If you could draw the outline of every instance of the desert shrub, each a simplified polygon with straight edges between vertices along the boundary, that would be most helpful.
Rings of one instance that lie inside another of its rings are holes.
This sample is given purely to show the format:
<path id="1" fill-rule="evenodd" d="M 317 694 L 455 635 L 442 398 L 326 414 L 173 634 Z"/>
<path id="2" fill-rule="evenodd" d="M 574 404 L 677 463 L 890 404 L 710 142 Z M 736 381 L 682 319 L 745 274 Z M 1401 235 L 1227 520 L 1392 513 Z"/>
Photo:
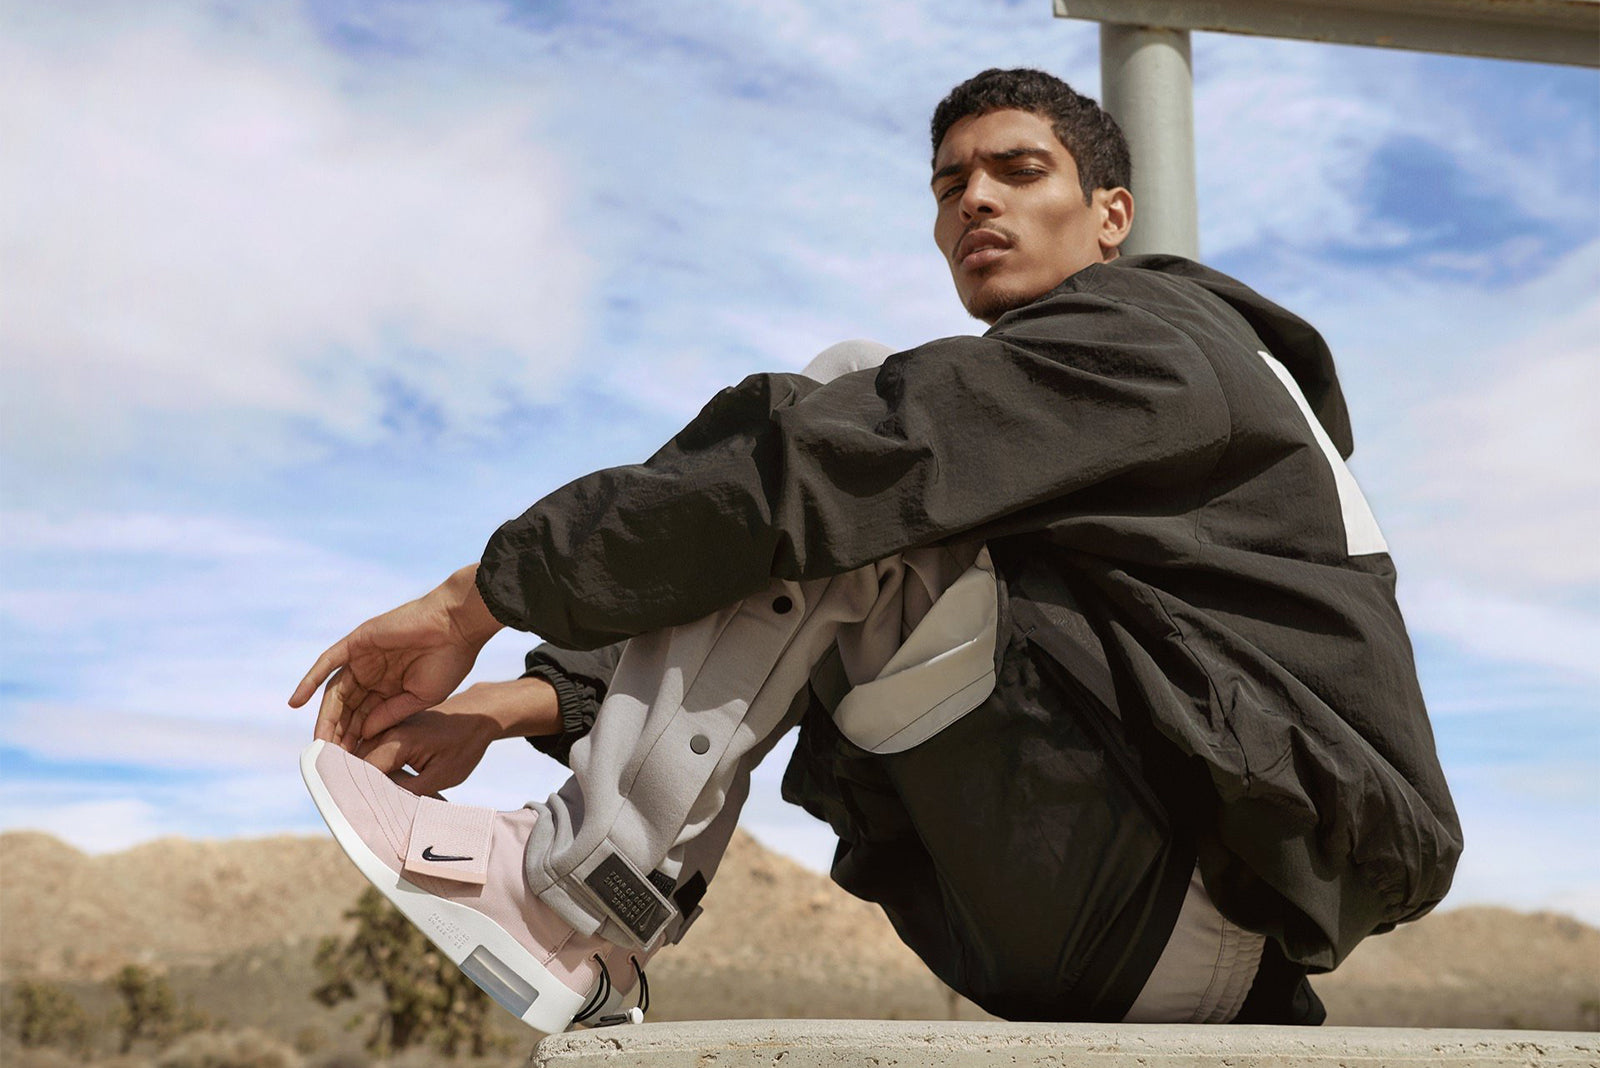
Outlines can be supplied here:
<path id="1" fill-rule="evenodd" d="M 321 1027 L 309 1025 L 298 1030 L 295 1035 L 293 1044 L 296 1051 L 303 1055 L 310 1055 L 322 1050 L 328 1046 L 329 1040 L 326 1031 Z"/>
<path id="2" fill-rule="evenodd" d="M 207 1020 L 190 1006 L 180 1007 L 167 979 L 134 963 L 122 968 L 110 982 L 121 1001 L 114 1018 L 121 1035 L 120 1051 L 126 1054 L 137 1040 L 147 1039 L 159 1044 L 165 1044 L 180 1036 L 204 1027 Z"/>
<path id="3" fill-rule="evenodd" d="M 372 1061 L 363 1054 L 347 1051 L 334 1051 L 313 1059 L 310 1063 L 312 1068 L 371 1068 Z"/>
<path id="4" fill-rule="evenodd" d="M 0 1063 L 9 1068 L 81 1068 L 87 1062 L 83 1052 L 69 1052 L 59 1047 L 38 1047 L 26 1048 L 13 1041 L 0 1041 Z"/>
<path id="5" fill-rule="evenodd" d="M 356 920 L 356 929 L 348 941 L 329 936 L 320 943 L 314 963 L 322 982 L 312 993 L 320 1003 L 331 1006 L 354 997 L 357 983 L 376 982 L 382 995 L 382 1006 L 365 1045 L 380 1056 L 429 1042 L 450 1057 L 467 1051 L 478 1057 L 503 1047 L 505 1041 L 495 1034 L 491 1017 L 495 1005 L 379 893 L 369 886 L 345 917 Z"/>
<path id="6" fill-rule="evenodd" d="M 88 1017 L 80 1004 L 71 993 L 49 982 L 34 980 L 21 980 L 13 986 L 4 1013 L 4 1030 L 26 1048 L 57 1047 L 79 1052 L 86 1051 L 89 1035 Z"/>
<path id="7" fill-rule="evenodd" d="M 252 1029 L 233 1031 L 196 1031 L 181 1037 L 159 1055 L 155 1068 L 303 1068 L 300 1056 L 287 1044 Z"/>

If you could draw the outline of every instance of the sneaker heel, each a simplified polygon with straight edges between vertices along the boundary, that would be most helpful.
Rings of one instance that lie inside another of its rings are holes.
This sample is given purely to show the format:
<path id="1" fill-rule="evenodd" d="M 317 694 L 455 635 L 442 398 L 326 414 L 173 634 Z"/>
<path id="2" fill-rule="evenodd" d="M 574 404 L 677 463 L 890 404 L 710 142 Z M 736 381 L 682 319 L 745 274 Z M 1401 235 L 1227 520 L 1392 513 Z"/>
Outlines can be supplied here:
<path id="1" fill-rule="evenodd" d="M 539 991 L 481 946 L 459 963 L 461 971 L 497 1003 L 519 1019 L 525 1015 L 539 995 Z"/>

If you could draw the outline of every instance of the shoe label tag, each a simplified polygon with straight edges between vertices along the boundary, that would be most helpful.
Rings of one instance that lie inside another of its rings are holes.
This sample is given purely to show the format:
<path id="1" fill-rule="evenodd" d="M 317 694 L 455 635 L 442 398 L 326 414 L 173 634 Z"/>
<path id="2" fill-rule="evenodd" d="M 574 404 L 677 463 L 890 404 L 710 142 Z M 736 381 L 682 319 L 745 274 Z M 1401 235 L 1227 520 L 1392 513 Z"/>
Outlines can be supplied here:
<path id="1" fill-rule="evenodd" d="M 420 800 L 412 827 L 403 871 L 482 886 L 486 882 L 494 809 L 454 804 L 423 796 Z"/>
<path id="2" fill-rule="evenodd" d="M 583 883 L 594 895 L 610 916 L 636 939 L 641 947 L 649 947 L 675 911 L 669 901 L 620 854 L 611 853 L 583 877 Z"/>

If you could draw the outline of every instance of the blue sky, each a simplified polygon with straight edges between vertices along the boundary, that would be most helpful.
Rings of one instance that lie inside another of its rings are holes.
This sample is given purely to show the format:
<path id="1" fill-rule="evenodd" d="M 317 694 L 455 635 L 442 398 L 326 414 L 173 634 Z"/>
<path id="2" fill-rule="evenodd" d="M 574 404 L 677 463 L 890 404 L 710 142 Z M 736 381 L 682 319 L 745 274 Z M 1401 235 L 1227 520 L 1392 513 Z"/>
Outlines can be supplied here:
<path id="1" fill-rule="evenodd" d="M 218 3 L 9 5 L 0 13 L 0 360 L 0 825 L 47 829 L 94 850 L 168 834 L 226 836 L 319 828 L 293 764 L 309 722 L 282 702 L 315 653 L 357 621 L 420 592 L 475 555 L 494 526 L 577 473 L 646 456 L 716 390 L 755 370 L 792 369 L 840 338 L 873 337 L 897 347 L 982 328 L 962 314 L 932 243 L 926 117 L 948 87 L 986 66 L 1040 65 L 1097 94 L 1097 31 L 1034 2 L 807 3 Z M 1441 751 L 1463 812 L 1469 844 L 1452 900 L 1562 909 L 1600 923 L 1600 153 L 1600 84 L 1593 71 L 1201 34 L 1194 39 L 1202 256 L 1317 323 L 1335 348 L 1355 415 L 1357 472 L 1391 543 Z M 509 807 L 555 789 L 558 769 L 519 745 L 503 744 L 457 798 Z M 775 798 L 781 753 L 763 768 L 745 820 L 761 839 L 821 868 L 828 835 Z M 511 634 L 490 643 L 475 678 L 513 675 L 526 642 Z"/>

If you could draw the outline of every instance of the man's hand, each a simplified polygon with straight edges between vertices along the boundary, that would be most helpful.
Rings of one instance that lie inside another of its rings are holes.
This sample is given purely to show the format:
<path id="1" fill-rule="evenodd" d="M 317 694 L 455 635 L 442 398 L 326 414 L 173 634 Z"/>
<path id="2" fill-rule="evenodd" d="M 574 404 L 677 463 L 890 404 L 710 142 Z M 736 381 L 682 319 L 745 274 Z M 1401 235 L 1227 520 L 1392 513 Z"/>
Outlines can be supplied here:
<path id="1" fill-rule="evenodd" d="M 560 728 L 558 702 L 554 689 L 541 678 L 524 678 L 507 682 L 479 683 L 433 707 L 418 712 L 384 731 L 369 734 L 352 752 L 394 778 L 401 785 L 417 794 L 435 793 L 464 781 L 481 761 L 489 742 L 502 738 L 557 734 Z M 414 777 L 396 774 L 407 765 L 417 773 Z"/>
<path id="2" fill-rule="evenodd" d="M 449 697 L 471 669 L 481 648 L 502 627 L 489 612 L 474 584 L 476 564 L 460 569 L 430 593 L 364 623 L 323 653 L 289 698 L 290 707 L 301 707 L 331 674 L 319 710 L 314 736 L 355 752 L 360 742 Z"/>

